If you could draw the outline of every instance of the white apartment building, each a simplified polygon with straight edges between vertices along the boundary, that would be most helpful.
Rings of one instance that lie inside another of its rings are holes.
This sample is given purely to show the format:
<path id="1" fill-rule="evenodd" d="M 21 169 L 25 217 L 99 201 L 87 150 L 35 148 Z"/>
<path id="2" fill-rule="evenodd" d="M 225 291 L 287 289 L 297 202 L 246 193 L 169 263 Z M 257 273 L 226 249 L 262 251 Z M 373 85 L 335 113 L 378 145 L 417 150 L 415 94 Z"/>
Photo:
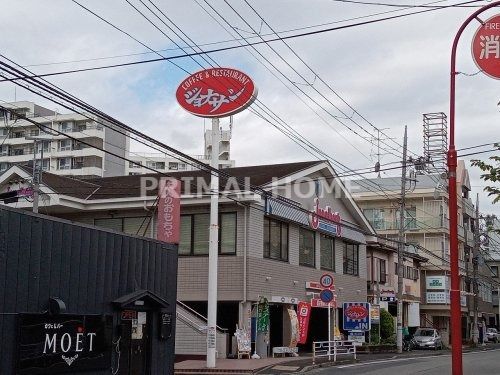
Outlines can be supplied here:
<path id="1" fill-rule="evenodd" d="M 125 157 L 127 144 L 125 135 L 97 122 L 77 113 L 61 114 L 28 101 L 21 101 L 2 105 L 13 110 L 21 116 L 10 114 L 0 119 L 0 174 L 15 164 L 24 164 L 34 161 L 36 144 L 36 155 L 38 162 L 43 158 L 42 165 L 44 171 L 59 175 L 85 177 L 108 177 L 121 175 L 125 174 L 125 164 L 124 160 L 100 150 L 56 133 L 50 134 L 41 130 L 36 125 L 19 117 L 25 117 L 92 145 Z M 44 139 L 35 140 L 32 137 Z"/>
<path id="2" fill-rule="evenodd" d="M 405 227 L 405 240 L 407 244 L 415 245 L 420 255 L 429 259 L 423 266 L 420 277 L 421 287 L 420 322 L 421 326 L 432 326 L 441 330 L 444 344 L 448 345 L 450 307 L 449 292 L 450 270 L 449 262 L 450 256 L 450 247 L 449 243 L 450 231 L 448 211 L 449 196 L 447 190 L 447 181 L 437 175 L 418 175 L 416 186 L 408 184 L 406 198 Z M 392 239 L 397 238 L 399 229 L 399 202 L 401 181 L 399 177 L 387 177 L 370 180 L 359 180 L 354 183 L 352 195 L 377 233 Z M 471 188 L 468 172 L 463 161 L 459 160 L 457 171 L 458 219 L 459 264 L 461 277 L 462 334 L 464 338 L 470 337 L 471 298 L 466 297 L 471 294 L 467 276 L 472 273 L 472 248 L 474 244 L 473 229 L 477 222 L 474 206 L 469 196 Z M 481 277 L 478 287 L 480 292 L 479 309 L 481 316 L 488 318 L 492 312 L 492 289 L 487 277 Z"/>
<path id="3" fill-rule="evenodd" d="M 134 161 L 127 162 L 125 175 L 135 175 L 151 173 L 151 169 L 161 172 L 189 171 L 199 169 L 191 163 L 180 160 L 166 153 L 151 153 L 129 152 L 127 158 Z M 221 130 L 219 148 L 219 169 L 229 168 L 235 166 L 235 161 L 230 159 L 230 150 L 231 130 Z M 190 155 L 194 158 L 205 164 L 210 164 L 212 152 L 212 139 L 211 130 L 205 130 L 204 155 Z"/>

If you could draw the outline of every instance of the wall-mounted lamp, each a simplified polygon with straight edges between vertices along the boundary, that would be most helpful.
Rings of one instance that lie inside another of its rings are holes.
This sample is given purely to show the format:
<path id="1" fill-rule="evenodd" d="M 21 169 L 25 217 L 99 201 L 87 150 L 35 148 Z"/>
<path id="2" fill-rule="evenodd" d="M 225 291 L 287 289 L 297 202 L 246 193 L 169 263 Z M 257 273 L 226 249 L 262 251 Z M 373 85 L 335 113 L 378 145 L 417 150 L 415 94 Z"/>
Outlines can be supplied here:
<path id="1" fill-rule="evenodd" d="M 294 285 L 297 285 L 299 282 L 295 280 L 293 282 Z"/>
<path id="2" fill-rule="evenodd" d="M 266 281 L 269 281 L 273 278 L 271 276 L 266 276 Z"/>

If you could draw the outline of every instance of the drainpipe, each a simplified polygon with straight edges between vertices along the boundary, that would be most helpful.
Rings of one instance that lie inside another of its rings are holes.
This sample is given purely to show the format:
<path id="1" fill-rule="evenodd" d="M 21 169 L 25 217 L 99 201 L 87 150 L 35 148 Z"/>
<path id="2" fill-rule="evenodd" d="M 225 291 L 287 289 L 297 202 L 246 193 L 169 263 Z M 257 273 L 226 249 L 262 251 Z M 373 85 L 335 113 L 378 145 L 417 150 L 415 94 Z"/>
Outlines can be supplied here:
<path id="1" fill-rule="evenodd" d="M 244 207 L 244 235 L 243 256 L 243 303 L 247 303 L 247 237 L 247 230 L 248 232 L 247 219 L 248 209 L 246 205 Z"/>

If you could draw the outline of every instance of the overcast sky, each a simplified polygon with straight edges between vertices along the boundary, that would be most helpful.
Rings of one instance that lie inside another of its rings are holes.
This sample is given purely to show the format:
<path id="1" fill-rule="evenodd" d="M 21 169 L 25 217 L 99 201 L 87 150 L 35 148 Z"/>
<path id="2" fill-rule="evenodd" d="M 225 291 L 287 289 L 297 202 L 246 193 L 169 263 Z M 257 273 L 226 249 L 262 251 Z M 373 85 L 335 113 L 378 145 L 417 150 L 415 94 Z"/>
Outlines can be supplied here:
<path id="1" fill-rule="evenodd" d="M 219 65 L 234 67 L 249 73 L 259 87 L 259 100 L 287 124 L 333 158 L 352 169 L 368 167 L 376 162 L 377 148 L 364 139 L 376 134 L 374 126 L 402 145 L 404 125 L 408 125 L 409 149 L 419 155 L 423 153 L 423 113 L 449 112 L 449 64 L 451 43 L 459 26 L 475 8 L 453 8 L 293 39 L 287 41 L 293 52 L 281 42 L 271 43 L 277 54 L 265 45 L 210 54 Z M 34 1 L 3 0 L 2 4 L 0 49 L 2 54 L 38 73 L 50 72 L 155 58 L 153 53 L 83 62 L 74 61 L 148 52 L 146 48 L 90 14 L 70 0 Z M 51 77 L 50 81 L 128 124 L 190 154 L 203 154 L 203 128 L 210 123 L 184 112 L 176 102 L 174 94 L 177 86 L 187 73 L 170 63 L 165 61 L 147 64 Z M 241 34 L 244 38 L 272 33 L 269 26 L 285 35 L 339 26 L 422 10 L 375 5 L 357 4 L 332 0 L 248 1 L 270 26 L 265 25 L 243 0 L 229 1 L 234 10 L 222 0 L 209 1 L 224 20 L 211 9 L 204 0 L 152 1 L 184 32 L 198 44 L 224 42 L 201 47 L 207 49 L 239 44 L 228 41 Z M 498 81 L 482 74 L 457 76 L 457 147 L 462 148 L 500 140 Z M 234 117 L 232 156 L 238 166 L 246 165 L 310 160 L 314 157 L 249 110 Z M 137 0 L 129 0 L 171 38 L 173 42 L 147 21 L 124 0 L 80 0 L 81 3 L 155 50 L 163 50 L 164 57 L 182 54 L 174 43 L 184 46 L 184 42 L 156 18 Z M 459 46 L 457 67 L 460 72 L 475 74 L 478 70 L 472 59 L 470 44 L 478 23 L 466 29 Z M 62 108 L 21 89 L 14 90 L 14 85 L 3 83 L 0 87 L 0 100 L 33 100 L 50 108 Z M 193 72 L 209 65 L 200 58 L 174 60 L 183 69 Z M 481 193 L 481 212 L 500 214 L 500 208 L 491 206 L 489 198 Z M 474 168 L 470 168 L 474 195 L 485 185 Z M 383 0 L 392 5 L 417 5 L 431 1 Z M 381 150 L 383 164 L 399 159 Z M 460 0 L 432 2 L 438 5 L 457 4 Z M 389 145 L 401 153 L 401 147 L 387 139 Z M 367 121 L 354 112 L 344 101 L 357 110 Z M 143 147 L 133 145 L 136 151 L 148 151 Z M 492 154 L 480 154 L 479 158 L 486 158 Z M 287 31 L 321 25 L 297 31 Z M 239 18 L 237 11 L 249 25 Z M 152 8 L 149 0 L 143 2 Z M 304 61 L 318 76 L 308 69 Z"/>

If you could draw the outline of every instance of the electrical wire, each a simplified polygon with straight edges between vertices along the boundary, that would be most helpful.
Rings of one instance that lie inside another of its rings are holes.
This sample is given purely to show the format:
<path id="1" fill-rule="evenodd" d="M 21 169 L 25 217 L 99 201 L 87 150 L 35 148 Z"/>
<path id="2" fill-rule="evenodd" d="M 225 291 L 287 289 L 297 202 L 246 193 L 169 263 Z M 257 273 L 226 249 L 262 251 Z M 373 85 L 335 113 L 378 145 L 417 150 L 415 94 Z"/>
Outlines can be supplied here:
<path id="1" fill-rule="evenodd" d="M 341 26 L 306 32 L 283 36 L 279 38 L 274 38 L 266 39 L 266 41 L 258 41 L 249 43 L 249 45 L 257 45 L 271 42 L 280 41 L 283 39 L 291 39 L 314 35 L 334 31 L 361 26 L 377 23 L 400 18 L 429 12 L 439 10 L 446 9 L 462 5 L 478 2 L 482 0 L 472 0 L 448 6 L 444 6 L 436 9 L 427 9 L 405 14 L 381 18 L 374 20 L 367 21 Z M 205 54 L 209 54 L 241 48 L 244 46 L 238 45 L 233 46 L 208 50 L 201 52 L 195 52 L 187 54 L 177 55 L 164 58 L 160 58 L 124 63 L 70 70 L 55 72 L 40 74 L 34 74 L 29 78 L 37 78 L 53 76 L 67 74 L 105 69 L 130 66 L 167 60 L 172 60 Z M 0 82 L 6 82 L 11 80 L 0 80 Z M 18 81 L 19 78 L 13 79 Z"/>

